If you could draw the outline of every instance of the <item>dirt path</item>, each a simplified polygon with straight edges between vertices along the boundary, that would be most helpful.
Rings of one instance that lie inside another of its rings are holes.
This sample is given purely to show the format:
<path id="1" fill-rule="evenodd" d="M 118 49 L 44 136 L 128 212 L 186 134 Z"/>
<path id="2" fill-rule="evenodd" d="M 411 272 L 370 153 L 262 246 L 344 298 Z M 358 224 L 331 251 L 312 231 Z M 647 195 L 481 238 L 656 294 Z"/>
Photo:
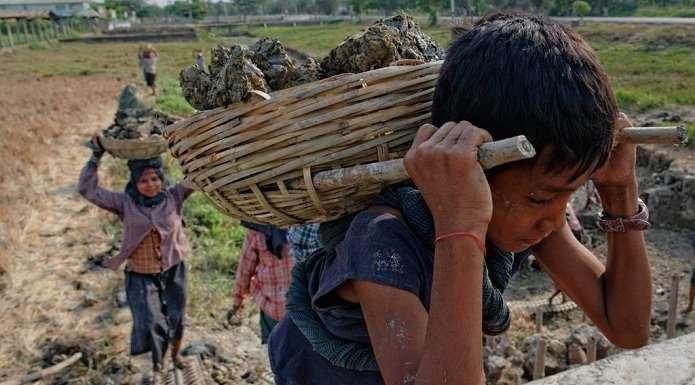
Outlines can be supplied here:
<path id="1" fill-rule="evenodd" d="M 61 375 L 48 379 L 43 383 L 112 384 L 140 383 L 150 364 L 146 356 L 131 358 L 128 353 L 131 318 L 124 299 L 122 273 L 101 269 L 91 262 L 115 251 L 120 226 L 113 216 L 85 201 L 75 191 L 77 177 L 90 152 L 81 145 L 92 131 L 106 126 L 112 121 L 116 106 L 116 98 L 123 84 L 110 78 L 76 78 L 56 77 L 44 79 L 18 79 L 1 81 L 0 88 L 17 91 L 11 100 L 0 100 L 0 135 L 4 138 L 0 148 L 0 183 L 3 193 L 0 200 L 0 321 L 4 331 L 0 335 L 0 382 L 56 362 L 77 351 L 82 351 L 87 358 Z M 246 319 L 230 329 L 211 330 L 196 326 L 195 320 L 188 319 L 186 340 L 211 344 L 218 349 L 216 359 L 206 364 L 210 373 L 215 372 L 221 383 L 233 384 L 269 378 L 264 350 L 254 332 L 254 319 Z M 103 161 L 100 175 L 105 186 L 119 188 L 113 179 L 126 177 L 119 174 L 118 162 L 106 155 Z"/>
<path id="2" fill-rule="evenodd" d="M 74 190 L 78 174 L 89 153 L 81 144 L 90 133 L 107 125 L 113 118 L 116 106 L 116 97 L 123 83 L 110 78 L 88 77 L 75 78 L 56 77 L 36 79 L 0 79 L 0 88 L 13 90 L 13 99 L 0 99 L 0 193 L 0 326 L 0 382 L 39 367 L 55 363 L 77 351 L 83 351 L 88 358 L 61 375 L 45 380 L 44 384 L 124 384 L 139 384 L 149 365 L 146 357 L 128 357 L 130 315 L 123 300 L 123 274 L 100 269 L 90 262 L 114 251 L 117 246 L 118 225 L 113 216 L 84 201 Z M 215 354 L 205 362 L 208 371 L 218 384 L 272 383 L 264 347 L 259 344 L 256 316 L 244 319 L 233 326 L 221 324 L 211 328 L 197 324 L 195 319 L 187 319 L 186 343 Z M 689 248 L 685 233 L 654 231 L 648 235 L 654 271 L 656 313 L 663 311 L 670 274 L 675 271 L 687 271 Z M 508 294 L 511 299 L 543 298 L 553 286 L 542 272 L 528 272 L 517 277 Z M 101 175 L 105 184 L 120 187 L 113 179 L 123 178 L 117 162 L 108 156 L 104 158 Z M 556 326 L 565 329 L 569 321 L 559 319 Z M 686 287 L 681 287 L 681 299 L 685 297 Z"/>
<path id="3" fill-rule="evenodd" d="M 107 218 L 78 197 L 74 188 L 80 169 L 89 152 L 79 145 L 92 131 L 107 124 L 115 111 L 115 97 L 121 85 L 112 79 L 51 78 L 7 80 L 3 86 L 17 91 L 14 97 L 0 106 L 4 141 L 2 156 L 3 167 L 2 230 L 5 245 L 3 259 L 9 274 L 4 275 L 6 287 L 0 300 L 0 324 L 4 325 L 0 340 L 0 378 L 23 373 L 39 359 L 48 346 L 57 342 L 90 338 L 105 340 L 110 335 L 94 326 L 94 315 L 100 311 L 98 303 L 109 301 L 102 297 L 116 286 L 116 281 L 112 273 L 97 271 L 90 272 L 84 262 L 95 251 L 108 248 L 112 238 L 105 229 Z M 88 94 L 86 88 L 95 91 Z"/>

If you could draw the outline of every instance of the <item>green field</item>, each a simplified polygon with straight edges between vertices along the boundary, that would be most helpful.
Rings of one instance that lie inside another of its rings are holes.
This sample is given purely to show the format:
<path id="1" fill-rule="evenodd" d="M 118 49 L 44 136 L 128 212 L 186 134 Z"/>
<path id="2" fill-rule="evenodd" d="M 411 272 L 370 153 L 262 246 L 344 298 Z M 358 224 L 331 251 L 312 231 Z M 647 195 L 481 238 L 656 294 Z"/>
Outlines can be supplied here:
<path id="1" fill-rule="evenodd" d="M 667 108 L 678 105 L 695 106 L 695 27 L 678 26 L 596 24 L 585 24 L 578 29 L 594 47 L 602 63 L 611 77 L 621 107 L 629 111 L 644 111 L 657 108 Z M 5 76 L 77 76 L 106 75 L 134 81 L 141 81 L 136 62 L 137 44 L 44 44 L 21 48 L 11 55 L 5 55 L 0 62 L 0 69 Z M 164 110 L 177 114 L 185 115 L 194 112 L 181 96 L 178 87 L 178 71 L 193 62 L 193 49 L 202 48 L 209 58 L 209 49 L 218 44 L 249 44 L 256 40 L 250 37 L 224 38 L 206 33 L 205 38 L 198 42 L 164 43 L 155 45 L 160 55 L 158 82 L 162 91 L 155 102 Z M 358 24 L 340 23 L 315 26 L 253 28 L 249 31 L 257 37 L 271 37 L 280 39 L 285 45 L 315 57 L 322 57 L 346 37 L 359 31 L 363 26 Z M 441 46 L 447 46 L 450 39 L 449 29 L 444 26 L 425 29 Z"/>
<path id="2" fill-rule="evenodd" d="M 586 24 L 577 29 L 593 46 L 611 79 L 621 107 L 629 112 L 661 111 L 676 107 L 695 108 L 695 27 L 669 26 Z M 202 195 L 195 195 L 186 204 L 185 219 L 193 250 L 188 261 L 191 268 L 190 291 L 190 313 L 199 321 L 213 320 L 229 308 L 234 271 L 244 232 L 238 225 L 215 210 Z M 178 83 L 178 74 L 181 69 L 193 63 L 193 50 L 202 47 L 209 61 L 209 50 L 217 44 L 250 44 L 260 37 L 266 36 L 278 38 L 288 46 L 316 57 L 324 56 L 344 38 L 359 31 L 362 25 L 343 23 L 318 26 L 256 28 L 249 31 L 257 37 L 224 38 L 208 32 L 197 42 L 184 42 L 155 44 L 160 56 L 158 67 L 159 96 L 148 101 L 164 111 L 179 115 L 188 115 L 195 112 L 183 98 Z M 105 76 L 144 85 L 137 64 L 138 44 L 123 44 L 44 43 L 20 48 L 0 58 L 0 70 L 6 78 L 38 78 L 56 76 L 82 77 Z M 450 38 L 449 28 L 443 26 L 425 29 L 441 45 L 446 46 Z M 180 170 L 169 160 L 172 179 L 180 178 Z M 686 123 L 695 135 L 695 122 Z"/>

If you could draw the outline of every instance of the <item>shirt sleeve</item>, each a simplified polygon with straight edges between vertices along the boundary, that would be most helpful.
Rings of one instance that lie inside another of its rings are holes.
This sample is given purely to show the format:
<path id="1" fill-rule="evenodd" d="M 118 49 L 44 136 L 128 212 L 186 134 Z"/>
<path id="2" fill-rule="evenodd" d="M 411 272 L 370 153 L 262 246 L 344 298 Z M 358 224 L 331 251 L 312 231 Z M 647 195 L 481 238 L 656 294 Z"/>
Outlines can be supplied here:
<path id="1" fill-rule="evenodd" d="M 181 206 L 186 199 L 194 192 L 194 190 L 184 186 L 181 182 L 176 184 L 170 190 L 172 194 L 175 198 L 178 206 Z"/>
<path id="2" fill-rule="evenodd" d="M 236 274 L 235 294 L 234 296 L 237 300 L 241 300 L 249 291 L 251 279 L 255 273 L 256 267 L 259 261 L 258 244 L 258 234 L 251 230 L 247 230 L 247 234 L 242 247 Z"/>
<path id="3" fill-rule="evenodd" d="M 86 199 L 97 206 L 112 212 L 122 217 L 125 197 L 124 193 L 117 193 L 109 191 L 99 186 L 98 170 L 99 160 L 92 157 L 84 167 L 81 172 L 78 183 L 78 192 Z"/>
<path id="4" fill-rule="evenodd" d="M 412 293 L 420 298 L 428 298 L 428 284 L 432 271 L 432 255 L 421 245 L 412 231 L 399 219 L 390 214 L 370 213 L 366 212 L 356 216 L 342 243 L 337 246 L 334 256 L 327 261 L 317 293 L 313 296 L 315 304 L 342 284 L 349 280 L 361 280 L 395 288 Z"/>

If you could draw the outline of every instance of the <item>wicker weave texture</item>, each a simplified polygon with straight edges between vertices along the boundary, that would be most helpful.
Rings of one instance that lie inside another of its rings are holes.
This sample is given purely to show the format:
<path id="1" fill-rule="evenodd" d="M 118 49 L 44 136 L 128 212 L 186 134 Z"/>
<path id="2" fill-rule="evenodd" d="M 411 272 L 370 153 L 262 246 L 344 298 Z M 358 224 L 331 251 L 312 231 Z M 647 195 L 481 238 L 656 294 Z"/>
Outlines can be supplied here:
<path id="1" fill-rule="evenodd" d="M 125 159 L 146 159 L 151 158 L 166 152 L 168 145 L 166 139 L 158 135 L 153 135 L 149 137 L 138 139 L 116 139 L 102 136 L 99 140 L 104 149 L 113 156 Z"/>
<path id="2" fill-rule="evenodd" d="M 273 93 L 269 98 L 262 98 L 202 112 L 186 120 L 175 123 L 164 130 L 170 149 L 181 165 L 187 181 L 206 194 L 221 211 L 236 218 L 281 226 L 330 220 L 364 208 L 383 186 L 379 184 L 347 186 L 318 191 L 314 189 L 311 177 L 317 172 L 403 157 L 420 125 L 430 121 L 431 102 L 441 62 L 416 65 L 387 67 L 358 74 L 345 74 Z"/>

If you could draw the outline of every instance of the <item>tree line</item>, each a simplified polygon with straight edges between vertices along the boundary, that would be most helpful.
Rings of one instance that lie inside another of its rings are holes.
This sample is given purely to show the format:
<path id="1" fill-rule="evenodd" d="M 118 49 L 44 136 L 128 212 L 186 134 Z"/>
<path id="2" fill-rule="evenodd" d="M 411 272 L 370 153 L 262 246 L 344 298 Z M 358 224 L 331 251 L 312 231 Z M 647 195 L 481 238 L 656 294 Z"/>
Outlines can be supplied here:
<path id="1" fill-rule="evenodd" d="M 262 14 L 301 14 L 350 15 L 358 17 L 367 14 L 390 15 L 400 10 L 429 14 L 432 22 L 436 22 L 437 15 L 449 15 L 453 12 L 455 16 L 480 15 L 496 10 L 505 9 L 521 10 L 553 16 L 625 16 L 634 14 L 640 7 L 675 7 L 685 9 L 695 9 L 695 0 L 231 0 L 212 1 L 208 0 L 177 0 L 163 7 L 148 3 L 143 0 L 105 0 L 101 5 L 107 9 L 115 9 L 120 15 L 124 11 L 129 13 L 134 12 L 139 17 L 177 16 L 198 19 L 208 16 L 257 15 Z"/>

